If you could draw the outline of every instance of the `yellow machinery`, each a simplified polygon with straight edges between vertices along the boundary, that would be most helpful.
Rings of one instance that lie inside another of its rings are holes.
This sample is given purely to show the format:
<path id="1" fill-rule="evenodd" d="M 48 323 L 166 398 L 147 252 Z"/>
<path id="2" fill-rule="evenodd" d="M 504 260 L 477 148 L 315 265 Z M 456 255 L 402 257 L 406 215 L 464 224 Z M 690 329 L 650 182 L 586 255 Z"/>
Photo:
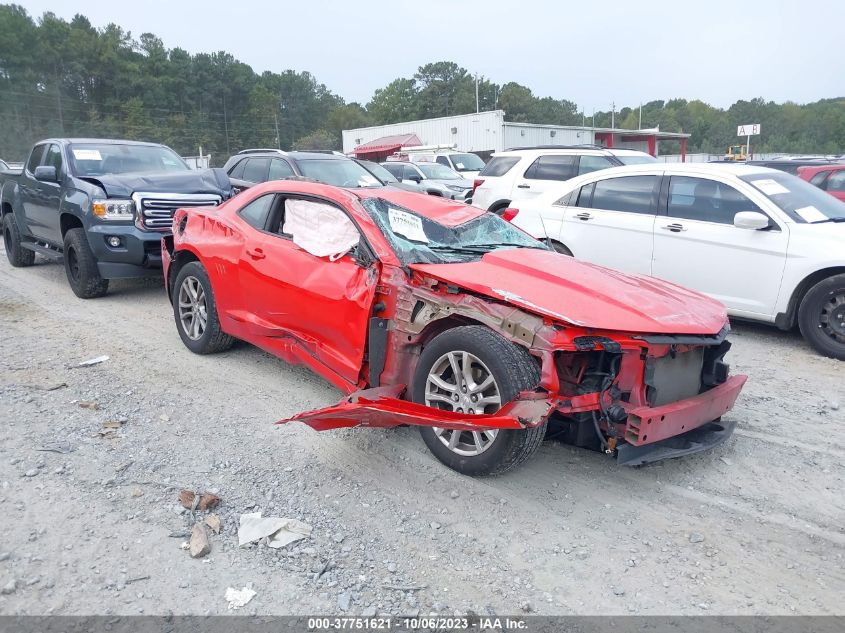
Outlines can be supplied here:
<path id="1" fill-rule="evenodd" d="M 747 158 L 746 152 L 748 147 L 744 144 L 740 145 L 735 145 L 729 146 L 726 153 L 724 157 L 725 160 L 736 161 L 745 161 Z"/>

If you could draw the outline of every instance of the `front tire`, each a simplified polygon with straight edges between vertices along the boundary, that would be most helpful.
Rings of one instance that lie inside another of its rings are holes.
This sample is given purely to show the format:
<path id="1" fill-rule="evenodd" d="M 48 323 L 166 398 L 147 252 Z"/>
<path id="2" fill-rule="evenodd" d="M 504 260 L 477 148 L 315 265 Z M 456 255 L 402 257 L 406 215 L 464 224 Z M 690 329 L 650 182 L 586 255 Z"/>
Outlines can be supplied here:
<path id="1" fill-rule="evenodd" d="M 172 300 L 175 320 L 180 337 L 187 348 L 198 354 L 210 354 L 225 351 L 232 346 L 234 339 L 222 331 L 212 287 L 206 271 L 200 262 L 193 261 L 188 263 L 180 269 L 173 287 L 173 295 Z"/>
<path id="2" fill-rule="evenodd" d="M 521 391 L 535 388 L 540 378 L 539 366 L 526 349 L 509 342 L 484 326 L 464 326 L 449 330 L 435 337 L 425 348 L 419 359 L 412 386 L 412 401 L 437 408 L 474 414 L 494 413 Z M 545 435 L 546 421 L 534 427 L 522 430 L 455 431 L 433 427 L 420 427 L 422 438 L 435 457 L 447 466 L 463 474 L 473 476 L 501 474 L 523 463 L 538 449 Z"/>
<path id="3" fill-rule="evenodd" d="M 110 280 L 101 278 L 96 260 L 88 242 L 84 229 L 80 228 L 72 228 L 65 233 L 63 244 L 65 270 L 70 287 L 77 296 L 84 299 L 96 298 L 106 295 Z"/>
<path id="4" fill-rule="evenodd" d="M 804 338 L 818 351 L 823 355 L 845 361 L 845 274 L 839 274 L 820 281 L 808 291 L 801 303 L 799 310 L 799 328 Z"/>
<path id="5" fill-rule="evenodd" d="M 3 217 L 3 224 L 4 244 L 8 260 L 13 267 L 24 267 L 33 266 L 35 259 L 35 252 L 22 247 L 20 231 L 13 213 L 9 212 Z"/>

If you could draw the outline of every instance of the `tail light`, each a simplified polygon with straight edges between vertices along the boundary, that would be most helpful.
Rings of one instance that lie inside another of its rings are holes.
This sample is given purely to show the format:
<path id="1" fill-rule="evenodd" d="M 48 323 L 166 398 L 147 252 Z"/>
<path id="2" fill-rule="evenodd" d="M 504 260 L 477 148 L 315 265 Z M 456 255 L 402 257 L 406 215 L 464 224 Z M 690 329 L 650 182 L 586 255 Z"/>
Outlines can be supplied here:
<path id="1" fill-rule="evenodd" d="M 519 209 L 510 207 L 501 212 L 501 218 L 507 221 L 511 221 L 519 213 Z"/>
<path id="2" fill-rule="evenodd" d="M 474 179 L 473 184 L 472 194 L 474 195 L 477 188 L 483 184 L 484 180 L 485 179 Z"/>

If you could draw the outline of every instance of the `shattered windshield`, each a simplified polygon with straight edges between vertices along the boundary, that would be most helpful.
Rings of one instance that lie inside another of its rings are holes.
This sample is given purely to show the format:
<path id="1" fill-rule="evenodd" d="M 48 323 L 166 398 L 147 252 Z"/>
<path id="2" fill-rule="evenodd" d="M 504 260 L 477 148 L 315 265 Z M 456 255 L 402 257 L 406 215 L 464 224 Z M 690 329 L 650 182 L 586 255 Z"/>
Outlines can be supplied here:
<path id="1" fill-rule="evenodd" d="M 534 239 L 495 214 L 485 213 L 457 226 L 447 226 L 380 198 L 369 198 L 361 202 L 390 243 L 397 256 L 404 265 L 415 263 L 453 263 L 479 260 L 485 253 L 504 248 L 533 248 L 549 250 L 544 244 Z"/>

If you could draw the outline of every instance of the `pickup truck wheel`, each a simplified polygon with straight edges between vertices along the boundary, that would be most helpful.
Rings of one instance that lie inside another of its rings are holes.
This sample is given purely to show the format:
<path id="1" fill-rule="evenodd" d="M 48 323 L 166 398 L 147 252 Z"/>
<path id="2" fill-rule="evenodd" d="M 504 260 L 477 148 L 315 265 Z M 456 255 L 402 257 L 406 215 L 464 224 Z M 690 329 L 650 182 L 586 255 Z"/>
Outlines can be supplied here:
<path id="1" fill-rule="evenodd" d="M 808 291 L 801 303 L 799 310 L 799 327 L 804 338 L 818 351 L 824 355 L 845 361 L 845 274 L 839 274 L 820 281 Z"/>
<path id="2" fill-rule="evenodd" d="M 80 228 L 71 228 L 65 234 L 63 244 L 65 270 L 70 287 L 77 296 L 84 299 L 95 298 L 103 296 L 108 292 L 109 280 L 101 277 L 97 266 L 97 262 L 89 245 L 84 229 Z"/>
<path id="3" fill-rule="evenodd" d="M 198 354 L 210 354 L 224 351 L 232 346 L 234 341 L 232 337 L 222 332 L 211 283 L 203 266 L 198 262 L 190 262 L 180 269 L 174 284 L 173 309 L 179 335 L 187 348 Z"/>
<path id="4" fill-rule="evenodd" d="M 8 260 L 13 267 L 24 267 L 33 266 L 35 259 L 35 252 L 22 247 L 21 242 L 21 237 L 14 214 L 10 212 L 3 217 L 3 228 L 4 244 Z"/>
<path id="5" fill-rule="evenodd" d="M 525 349 L 511 343 L 484 326 L 463 326 L 446 331 L 433 339 L 422 352 L 414 375 L 412 397 L 415 402 L 436 408 L 470 414 L 494 413 L 521 391 L 536 387 L 540 377 L 538 364 Z M 434 427 L 421 427 L 420 432 L 429 449 L 445 465 L 465 475 L 497 475 L 518 466 L 537 450 L 545 435 L 546 421 L 537 426 L 522 430 L 499 430 L 457 431 Z"/>

